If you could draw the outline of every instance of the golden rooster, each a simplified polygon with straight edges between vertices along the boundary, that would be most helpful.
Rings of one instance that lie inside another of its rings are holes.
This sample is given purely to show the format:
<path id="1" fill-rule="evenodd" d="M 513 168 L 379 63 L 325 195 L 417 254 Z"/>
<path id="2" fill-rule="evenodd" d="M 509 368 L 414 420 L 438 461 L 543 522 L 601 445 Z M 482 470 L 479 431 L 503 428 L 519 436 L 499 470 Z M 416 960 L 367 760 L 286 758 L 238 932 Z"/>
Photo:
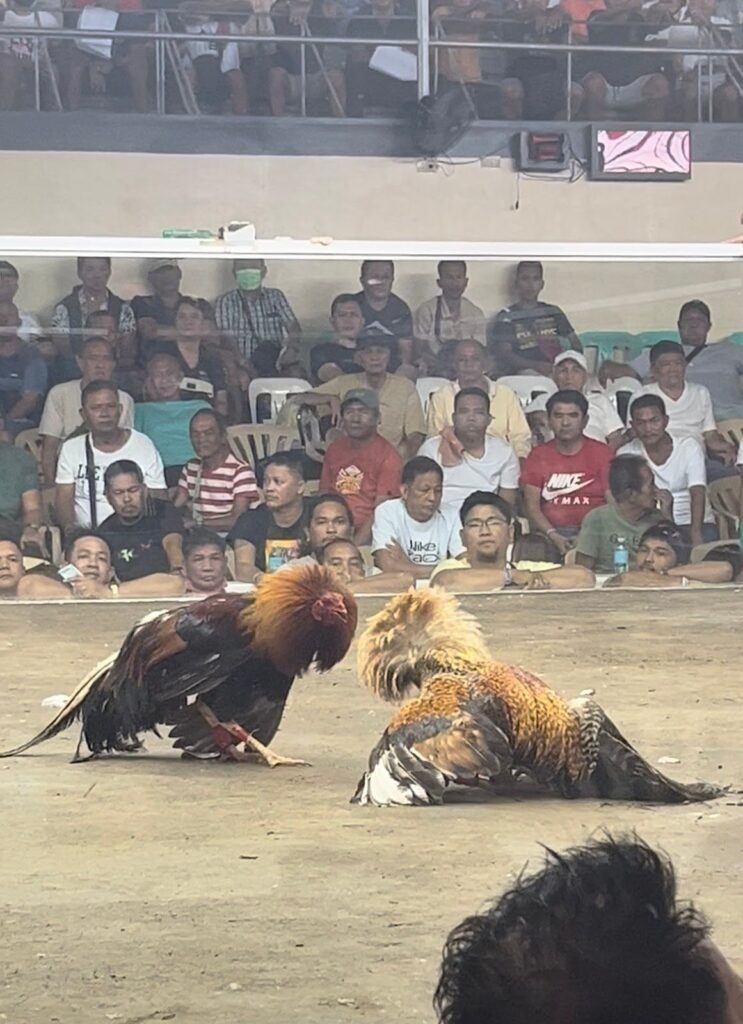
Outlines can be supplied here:
<path id="1" fill-rule="evenodd" d="M 119 651 L 92 670 L 52 721 L 36 737 L 0 757 L 16 755 L 66 729 L 78 716 L 82 721 L 82 734 L 74 760 L 78 760 L 83 737 L 93 757 L 105 751 L 130 751 L 140 746 L 140 734 L 161 724 L 172 726 L 169 736 L 175 740 L 174 746 L 201 758 L 219 756 L 242 761 L 258 756 L 271 766 L 306 763 L 275 754 L 268 746 L 279 726 L 293 679 L 313 665 L 324 672 L 343 659 L 353 639 L 358 612 L 354 598 L 324 567 L 311 565 L 288 569 L 264 578 L 253 594 L 211 597 L 194 604 L 146 617 L 131 630 Z"/>
<path id="2" fill-rule="evenodd" d="M 603 798 L 671 803 L 712 799 L 722 791 L 707 784 L 683 785 L 670 780 L 651 767 L 621 735 L 597 703 L 589 699 L 566 702 L 537 677 L 521 669 L 494 661 L 485 646 L 477 622 L 460 608 L 454 597 L 436 587 L 395 596 L 369 623 L 359 642 L 359 671 L 363 681 L 375 694 L 391 702 L 405 701 L 370 755 L 368 767 L 351 802 L 380 805 L 413 805 L 440 804 L 449 784 L 491 786 L 524 775 L 564 797 L 594 796 Z"/>

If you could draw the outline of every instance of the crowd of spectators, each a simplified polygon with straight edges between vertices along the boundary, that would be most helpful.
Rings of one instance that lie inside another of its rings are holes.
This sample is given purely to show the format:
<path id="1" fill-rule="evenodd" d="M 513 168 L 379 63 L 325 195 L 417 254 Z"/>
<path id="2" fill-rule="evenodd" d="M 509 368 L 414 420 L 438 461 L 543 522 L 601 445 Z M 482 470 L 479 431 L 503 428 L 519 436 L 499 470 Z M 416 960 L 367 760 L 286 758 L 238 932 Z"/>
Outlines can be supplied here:
<path id="1" fill-rule="evenodd" d="M 738 122 L 743 114 L 743 64 L 734 56 L 716 58 L 710 65 L 695 49 L 741 47 L 741 6 L 734 0 L 445 0 L 431 4 L 432 35 L 453 43 L 440 49 L 432 60 L 435 88 L 440 92 L 465 90 L 471 109 L 484 118 L 542 120 L 567 116 L 569 73 L 572 117 L 695 120 L 712 105 L 714 120 Z M 194 36 L 175 45 L 167 69 L 165 95 L 167 110 L 191 112 L 192 95 L 203 112 L 281 116 L 289 112 L 354 117 L 380 113 L 396 115 L 415 98 L 416 51 L 405 43 L 416 38 L 416 9 L 412 0 L 201 0 L 107 0 L 106 5 L 77 0 L 64 9 L 60 0 L 5 0 L 0 9 L 4 25 L 20 33 L 0 39 L 0 110 L 17 109 L 33 86 L 34 39 L 21 34 L 24 27 L 81 27 L 127 31 L 169 29 Z M 41 79 L 43 102 L 74 110 L 84 103 L 144 111 L 154 108 L 156 63 L 154 42 L 113 36 L 110 40 L 86 38 L 42 44 Z M 577 52 L 569 67 L 566 53 L 540 49 L 498 50 L 456 46 L 478 42 L 544 45 L 571 42 L 582 46 L 649 47 L 648 53 Z M 277 38 L 315 39 L 303 47 Z M 687 55 L 663 54 L 665 48 L 689 48 Z M 217 41 L 216 35 L 234 36 L 234 41 Z M 421 314 L 430 323 L 433 310 Z"/>
<path id="2" fill-rule="evenodd" d="M 430 580 L 459 590 L 593 586 L 598 576 L 613 585 L 682 586 L 735 581 L 743 568 L 737 540 L 706 549 L 720 537 L 708 490 L 720 482 L 740 499 L 741 453 L 717 427 L 722 416 L 743 418 L 743 349 L 728 340 L 710 344 L 711 312 L 700 299 L 684 303 L 678 320 L 680 340 L 660 340 L 634 364 L 606 361 L 592 377 L 578 336 L 563 309 L 539 299 L 545 280 L 540 263 L 521 263 L 514 272 L 515 303 L 489 317 L 464 298 L 468 269 L 458 260 L 439 264 L 436 295 L 414 312 L 393 290 L 394 265 L 370 260 L 360 268 L 361 291 L 340 293 L 331 306 L 332 336 L 307 350 L 300 324 L 281 290 L 263 287 L 268 268 L 258 259 L 235 263 L 236 288 L 211 303 L 180 294 L 180 269 L 174 261 L 156 260 L 148 268 L 153 293 L 124 299 L 109 291 L 110 259 L 80 258 L 77 266 L 80 283 L 55 307 L 48 327 L 14 305 L 19 275 L 9 262 L 0 263 L 6 297 L 0 304 L 0 594 L 23 597 L 177 596 L 243 588 L 304 558 L 326 562 L 358 592 L 383 592 Z M 288 395 L 278 414 L 297 440 L 287 449 L 247 461 L 233 446 L 228 425 L 249 422 L 246 384 L 263 373 L 305 375 L 306 390 Z M 622 375 L 637 378 L 625 418 L 600 383 Z M 516 395 L 514 372 L 545 386 L 535 400 Z M 424 403 L 414 380 L 434 371 L 443 379 Z M 301 426 L 309 417 L 320 444 L 303 448 Z M 60 530 L 64 551 L 55 560 L 48 525 Z"/>

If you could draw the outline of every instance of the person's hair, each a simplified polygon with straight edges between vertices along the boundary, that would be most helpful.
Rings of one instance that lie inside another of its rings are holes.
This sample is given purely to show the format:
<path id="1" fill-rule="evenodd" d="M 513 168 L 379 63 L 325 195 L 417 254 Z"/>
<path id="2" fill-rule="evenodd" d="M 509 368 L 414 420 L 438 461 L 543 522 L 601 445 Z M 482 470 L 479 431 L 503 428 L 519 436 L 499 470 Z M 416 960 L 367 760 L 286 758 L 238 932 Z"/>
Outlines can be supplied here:
<path id="1" fill-rule="evenodd" d="M 463 398 L 468 397 L 477 397 L 482 399 L 485 404 L 486 411 L 490 411 L 490 397 L 482 388 L 475 386 L 460 389 L 456 394 L 454 400 L 454 412 L 456 412 L 459 401 Z"/>
<path id="2" fill-rule="evenodd" d="M 209 546 L 217 547 L 223 555 L 226 553 L 226 540 L 215 531 L 207 527 L 201 526 L 197 526 L 187 532 L 183 540 L 182 547 L 182 551 L 184 559 L 188 558 L 192 552 L 198 548 Z"/>
<path id="3" fill-rule="evenodd" d="M 84 327 L 89 328 L 95 326 L 95 321 L 103 317 L 109 318 L 115 321 L 115 318 L 109 310 L 105 309 L 97 310 L 90 313 L 86 318 Z"/>
<path id="4" fill-rule="evenodd" d="M 353 303 L 361 309 L 359 297 L 351 293 L 342 293 L 335 296 L 331 303 L 330 312 L 331 317 L 334 316 L 339 305 Z"/>
<path id="5" fill-rule="evenodd" d="M 543 264 L 539 261 L 532 261 L 529 260 L 525 261 L 520 261 L 516 267 L 515 276 L 518 277 L 524 269 L 537 268 L 541 276 L 543 277 Z"/>
<path id="6" fill-rule="evenodd" d="M 323 504 L 330 503 L 335 504 L 343 508 L 347 515 L 351 523 L 353 523 L 353 516 L 349 505 L 346 499 L 341 494 L 327 492 L 313 496 L 310 502 L 307 522 L 311 523 L 313 517 L 318 507 Z"/>
<path id="7" fill-rule="evenodd" d="M 360 276 L 363 277 L 368 269 L 372 264 L 384 264 L 390 267 L 394 276 L 394 261 L 386 259 L 368 259 L 363 261 L 361 265 Z"/>
<path id="8" fill-rule="evenodd" d="M 493 507 L 500 511 L 510 526 L 513 517 L 513 513 L 511 507 L 503 498 L 491 491 L 478 490 L 473 492 L 464 500 L 459 513 L 461 524 L 465 525 L 466 518 L 470 511 L 476 506 L 485 505 Z"/>
<path id="9" fill-rule="evenodd" d="M 122 459 L 111 463 L 106 469 L 104 473 L 104 488 L 107 489 L 110 485 L 113 479 L 121 475 L 131 475 L 135 477 L 138 483 L 144 484 L 144 475 L 140 466 L 132 460 L 126 459 Z"/>
<path id="10" fill-rule="evenodd" d="M 641 456 L 632 454 L 617 455 L 611 463 L 609 469 L 609 490 L 616 501 L 622 500 L 627 494 L 640 492 L 642 486 L 642 470 L 649 468 L 647 461 Z"/>
<path id="11" fill-rule="evenodd" d="M 81 340 L 78 350 L 78 354 L 81 358 L 88 346 L 94 343 L 106 345 L 109 350 L 111 355 L 115 360 L 115 352 L 114 345 L 107 337 L 95 335 L 97 336 L 84 336 Z M 92 316 L 96 314 L 91 314 Z"/>
<path id="12" fill-rule="evenodd" d="M 320 565 L 325 564 L 327 553 L 331 548 L 339 544 L 350 545 L 363 562 L 363 557 L 358 547 L 355 543 L 352 538 L 343 538 L 337 537 L 330 541 L 326 545 L 315 552 L 315 558 Z"/>
<path id="13" fill-rule="evenodd" d="M 112 264 L 111 257 L 107 256 L 78 256 L 76 262 L 77 271 L 80 272 L 85 261 L 89 259 L 100 259 L 105 262 L 109 271 L 111 270 Z"/>
<path id="14" fill-rule="evenodd" d="M 405 463 L 402 472 L 402 484 L 409 486 L 418 476 L 428 473 L 434 473 L 443 481 L 443 471 L 441 466 L 431 458 L 424 456 L 416 456 Z"/>
<path id="15" fill-rule="evenodd" d="M 263 475 L 269 466 L 283 466 L 300 478 L 304 482 L 306 479 L 304 460 L 304 453 L 300 450 L 278 452 L 266 458 L 263 464 Z"/>
<path id="16" fill-rule="evenodd" d="M 693 906 L 677 904 L 675 876 L 671 861 L 634 836 L 617 840 L 607 837 L 561 853 L 548 850 L 544 869 L 529 877 L 519 876 L 514 886 L 482 913 L 466 918 L 448 937 L 434 1003 L 442 1024 L 633 1024 L 723 1024 L 726 1000 L 723 984 L 712 961 L 698 950 L 710 931 L 705 919 Z"/>
<path id="17" fill-rule="evenodd" d="M 711 322 L 711 312 L 709 307 L 704 301 L 695 299 L 685 302 L 680 309 L 678 318 L 680 321 L 686 312 L 697 312 L 703 315 L 710 324 Z"/>
<path id="18" fill-rule="evenodd" d="M 82 527 L 73 527 L 65 532 L 64 539 L 63 555 L 65 560 L 69 562 L 71 558 L 74 547 L 77 542 L 85 538 L 94 538 L 103 542 L 109 550 L 109 557 L 111 553 L 110 546 L 106 538 L 102 536 L 94 529 Z"/>
<path id="19" fill-rule="evenodd" d="M 638 548 L 647 540 L 659 540 L 667 544 L 673 551 L 676 558 L 676 565 L 684 565 L 688 563 L 691 548 L 684 539 L 676 524 L 670 520 L 666 520 L 649 527 L 645 530 L 640 538 Z"/>
<path id="20" fill-rule="evenodd" d="M 203 408 L 194 413 L 189 422 L 189 431 L 197 418 L 206 416 L 212 418 L 215 422 L 222 437 L 226 436 L 227 428 L 227 422 L 224 416 L 215 409 Z"/>
<path id="21" fill-rule="evenodd" d="M 437 272 L 440 278 L 443 269 L 450 266 L 456 266 L 461 267 L 466 275 L 467 271 L 467 263 L 463 260 L 449 259 L 451 260 L 441 260 L 437 265 Z"/>
<path id="22" fill-rule="evenodd" d="M 630 418 L 636 409 L 649 408 L 655 408 L 665 417 L 667 413 L 665 404 L 661 396 L 654 394 L 640 394 L 631 403 L 629 408 Z"/>
<path id="23" fill-rule="evenodd" d="M 104 391 L 110 391 L 116 395 L 118 401 L 118 390 L 116 385 L 113 381 L 107 380 L 94 380 L 85 385 L 81 393 L 81 405 L 85 405 L 86 400 L 92 395 Z"/>
<path id="24" fill-rule="evenodd" d="M 181 369 L 181 365 L 176 355 L 171 352 L 165 351 L 156 351 L 147 357 L 145 366 L 149 370 L 152 364 L 157 360 L 165 359 L 174 363 L 178 366 L 179 370 Z"/>
<path id="25" fill-rule="evenodd" d="M 19 273 L 17 269 L 13 264 L 8 261 L 2 260 L 0 263 L 0 271 L 4 271 L 8 272 L 17 279 L 19 278 Z"/>
<path id="26" fill-rule="evenodd" d="M 203 316 L 203 312 L 199 300 L 193 297 L 185 295 L 181 295 L 176 302 L 174 309 L 174 315 L 177 315 L 181 307 L 185 305 L 190 306 L 198 310 Z"/>
<path id="27" fill-rule="evenodd" d="M 546 411 L 549 416 L 557 404 L 569 404 L 577 406 L 583 417 L 588 416 L 588 402 L 585 396 L 579 391 L 572 389 L 565 389 L 554 392 L 548 399 L 546 403 Z"/>
<path id="28" fill-rule="evenodd" d="M 672 340 L 662 340 L 653 345 L 650 350 L 649 356 L 650 364 L 654 365 L 660 357 L 666 354 L 675 354 L 685 358 L 684 350 L 680 343 Z"/>

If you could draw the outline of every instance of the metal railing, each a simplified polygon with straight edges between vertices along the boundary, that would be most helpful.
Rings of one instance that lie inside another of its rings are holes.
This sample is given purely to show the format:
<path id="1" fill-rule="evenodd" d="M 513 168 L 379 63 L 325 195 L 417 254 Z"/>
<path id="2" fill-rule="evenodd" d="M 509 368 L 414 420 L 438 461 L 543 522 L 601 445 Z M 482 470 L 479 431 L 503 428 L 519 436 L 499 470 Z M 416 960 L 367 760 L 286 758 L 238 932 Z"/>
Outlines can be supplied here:
<path id="1" fill-rule="evenodd" d="M 306 53 L 310 47 L 324 72 L 324 63 L 317 48 L 327 46 L 357 48 L 361 46 L 393 46 L 415 49 L 417 56 L 417 94 L 419 99 L 430 94 L 432 61 L 436 85 L 439 52 L 444 49 L 490 51 L 510 54 L 523 52 L 565 56 L 565 93 L 567 120 L 571 119 L 571 88 L 574 57 L 591 54 L 656 55 L 660 58 L 691 56 L 699 59 L 697 119 L 702 120 L 702 98 L 706 91 L 709 119 L 713 120 L 713 62 L 743 57 L 743 46 L 615 46 L 576 42 L 568 31 L 568 41 L 559 43 L 447 38 L 437 22 L 432 34 L 428 0 L 417 0 L 416 36 L 407 38 L 370 36 L 364 38 L 336 35 L 311 35 L 307 29 L 300 35 L 226 33 L 218 32 L 205 34 L 171 29 L 166 11 L 142 12 L 142 17 L 155 21 L 156 29 L 104 29 L 0 25 L 0 44 L 5 38 L 32 39 L 36 109 L 41 110 L 41 78 L 44 73 L 50 78 L 58 109 L 62 108 L 55 72 L 51 64 L 47 43 L 52 40 L 75 42 L 80 39 L 123 40 L 154 43 L 156 113 L 165 114 L 165 81 L 167 64 L 171 64 L 186 112 L 198 113 L 198 107 L 188 94 L 187 78 L 180 63 L 182 43 L 280 44 L 300 47 L 301 95 L 300 110 L 306 116 Z M 475 23 L 479 28 L 500 24 L 511 19 L 490 19 Z M 208 13 L 209 20 L 216 21 L 235 16 Z M 398 16 L 390 20 L 410 23 L 416 20 L 409 16 Z M 456 16 L 448 20 L 462 23 Z"/>

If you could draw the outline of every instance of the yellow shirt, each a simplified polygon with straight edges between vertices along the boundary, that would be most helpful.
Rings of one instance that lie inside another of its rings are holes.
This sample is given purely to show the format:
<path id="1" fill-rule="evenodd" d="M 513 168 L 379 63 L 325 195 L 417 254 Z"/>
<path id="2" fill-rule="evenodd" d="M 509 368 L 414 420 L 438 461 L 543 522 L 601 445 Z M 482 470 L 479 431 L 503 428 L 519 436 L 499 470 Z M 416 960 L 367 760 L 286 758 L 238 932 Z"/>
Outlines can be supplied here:
<path id="1" fill-rule="evenodd" d="M 380 413 L 379 434 L 398 449 L 403 440 L 416 433 L 425 435 L 426 427 L 421 404 L 415 385 L 407 378 L 388 373 L 380 390 L 377 392 L 380 404 Z M 365 373 L 358 374 L 344 374 L 324 383 L 315 389 L 316 393 L 334 395 L 341 399 L 349 390 L 359 388 L 370 388 Z"/>
<path id="2" fill-rule="evenodd" d="M 471 568 L 468 558 L 449 558 L 442 561 L 435 567 L 430 577 L 430 583 L 434 582 L 436 576 L 442 572 L 448 570 L 462 570 Z M 513 568 L 522 571 L 539 572 L 543 572 L 562 567 L 558 563 L 522 560 L 513 564 Z"/>
<path id="3" fill-rule="evenodd" d="M 531 431 L 519 400 L 511 389 L 494 381 L 489 381 L 490 407 L 491 420 L 486 433 L 501 438 L 509 443 L 519 458 L 525 458 L 531 450 Z M 428 405 L 426 430 L 429 437 L 437 435 L 446 427 L 452 425 L 455 395 L 461 389 L 456 381 L 445 385 L 431 395 Z"/>

